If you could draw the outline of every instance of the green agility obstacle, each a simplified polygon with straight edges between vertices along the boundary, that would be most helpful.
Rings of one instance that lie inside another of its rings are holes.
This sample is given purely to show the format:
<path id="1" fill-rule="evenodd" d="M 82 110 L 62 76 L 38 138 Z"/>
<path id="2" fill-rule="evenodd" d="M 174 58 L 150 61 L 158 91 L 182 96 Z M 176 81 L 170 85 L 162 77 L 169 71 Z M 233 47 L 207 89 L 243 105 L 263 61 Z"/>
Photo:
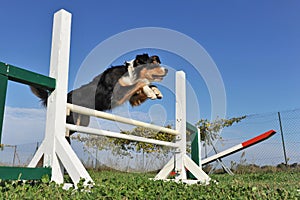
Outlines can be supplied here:
<path id="1" fill-rule="evenodd" d="M 0 62 L 0 143 L 1 145 L 3 123 L 5 106 L 6 95 L 7 89 L 8 81 L 12 81 L 28 85 L 38 86 L 38 87 L 46 89 L 50 92 L 54 90 L 56 83 L 55 79 L 23 69 L 7 64 Z M 38 168 L 16 167 L 0 166 L 0 180 L 19 180 L 17 179 L 25 180 L 34 180 L 41 179 L 45 175 L 51 176 L 51 168 Z"/>

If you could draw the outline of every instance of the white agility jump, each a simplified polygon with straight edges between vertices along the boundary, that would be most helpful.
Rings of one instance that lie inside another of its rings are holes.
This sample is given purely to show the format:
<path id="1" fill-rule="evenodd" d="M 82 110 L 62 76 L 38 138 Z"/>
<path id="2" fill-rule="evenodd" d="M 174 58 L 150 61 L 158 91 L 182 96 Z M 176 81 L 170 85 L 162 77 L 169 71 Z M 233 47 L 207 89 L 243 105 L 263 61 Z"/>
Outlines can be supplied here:
<path id="1" fill-rule="evenodd" d="M 93 181 L 81 162 L 65 138 L 66 133 L 70 130 L 81 132 L 88 134 L 99 135 L 110 137 L 120 138 L 167 146 L 176 148 L 175 155 L 163 168 L 154 179 L 159 180 L 161 179 L 166 180 L 171 172 L 175 170 L 176 174 L 175 181 L 208 183 L 210 179 L 208 175 L 195 163 L 191 159 L 186 153 L 186 86 L 185 73 L 182 71 L 176 72 L 176 125 L 175 130 L 121 117 L 107 113 L 94 110 L 66 103 L 67 99 L 70 42 L 71 24 L 71 14 L 63 10 L 59 10 L 54 16 L 52 46 L 50 66 L 50 77 L 56 78 L 56 88 L 50 95 L 48 99 L 47 116 L 45 137 L 41 145 L 29 165 L 29 167 L 35 167 L 43 156 L 44 162 L 44 166 L 52 168 L 52 175 L 51 180 L 57 183 L 63 183 L 64 168 L 66 170 L 75 185 L 79 182 L 81 178 L 84 178 L 86 184 Z M 69 111 L 120 122 L 149 128 L 169 134 L 176 135 L 176 142 L 169 142 L 123 134 L 70 124 L 66 124 L 66 115 Z M 196 177 L 196 180 L 187 180 L 186 168 Z"/>

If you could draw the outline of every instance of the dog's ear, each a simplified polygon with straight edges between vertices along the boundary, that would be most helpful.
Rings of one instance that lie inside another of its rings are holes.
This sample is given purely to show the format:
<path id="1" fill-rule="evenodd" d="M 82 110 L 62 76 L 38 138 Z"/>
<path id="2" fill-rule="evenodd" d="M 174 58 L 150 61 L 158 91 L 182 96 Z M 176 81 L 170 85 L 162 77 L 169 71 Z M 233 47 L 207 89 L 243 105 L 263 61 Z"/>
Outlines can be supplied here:
<path id="1" fill-rule="evenodd" d="M 142 64 L 146 64 L 149 60 L 149 55 L 147 54 L 143 54 L 141 55 L 137 55 L 134 62 L 134 67 L 135 67 Z"/>
<path id="2" fill-rule="evenodd" d="M 158 64 L 162 64 L 161 63 L 159 56 L 155 55 L 154 55 L 150 57 L 150 63 Z"/>

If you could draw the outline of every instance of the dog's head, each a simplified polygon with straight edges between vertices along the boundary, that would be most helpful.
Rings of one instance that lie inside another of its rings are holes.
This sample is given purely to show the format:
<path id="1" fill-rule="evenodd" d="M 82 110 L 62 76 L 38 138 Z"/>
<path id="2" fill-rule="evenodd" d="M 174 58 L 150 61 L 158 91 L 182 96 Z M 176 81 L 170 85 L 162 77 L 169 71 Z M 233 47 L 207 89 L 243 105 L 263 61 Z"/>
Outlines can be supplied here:
<path id="1" fill-rule="evenodd" d="M 158 64 L 154 63 L 148 63 L 150 64 L 145 64 L 137 66 L 135 69 L 136 74 L 138 75 L 138 79 L 142 80 L 146 80 L 150 82 L 157 82 L 162 81 L 163 77 L 164 77 L 167 75 L 168 71 L 167 69 Z"/>
<path id="2" fill-rule="evenodd" d="M 168 71 L 167 69 L 161 66 L 160 67 L 161 62 L 159 56 L 155 55 L 154 55 L 150 57 L 149 56 L 148 54 L 143 54 L 141 55 L 137 55 L 134 61 L 133 66 L 133 67 L 137 67 L 135 71 L 139 74 L 139 78 L 149 80 L 150 82 L 154 82 L 161 81 Z"/>
<path id="3" fill-rule="evenodd" d="M 149 58 L 148 54 L 144 54 L 140 55 L 137 55 L 135 59 L 129 62 L 125 62 L 126 67 L 128 67 L 128 73 L 124 75 L 123 76 L 123 77 L 119 79 L 119 83 L 123 86 L 129 86 L 134 84 L 140 81 L 144 82 L 148 84 L 152 82 L 156 82 L 161 81 L 166 74 L 167 74 L 168 70 L 160 65 L 161 62 L 158 56 L 155 55 L 150 57 Z"/>

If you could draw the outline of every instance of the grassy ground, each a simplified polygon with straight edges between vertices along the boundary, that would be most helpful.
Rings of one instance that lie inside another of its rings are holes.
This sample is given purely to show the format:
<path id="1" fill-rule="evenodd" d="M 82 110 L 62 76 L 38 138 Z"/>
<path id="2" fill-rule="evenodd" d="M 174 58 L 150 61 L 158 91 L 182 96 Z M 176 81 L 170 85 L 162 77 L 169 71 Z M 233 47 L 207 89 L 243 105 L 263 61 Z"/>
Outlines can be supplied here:
<path id="1" fill-rule="evenodd" d="M 80 184 L 78 191 L 70 190 L 66 191 L 53 183 L 49 183 L 46 177 L 39 183 L 32 184 L 2 182 L 0 188 L 0 199 L 169 199 L 251 199 L 300 199 L 300 172 L 291 171 L 273 172 L 263 172 L 244 174 L 240 174 L 233 176 L 222 174 L 211 175 L 211 178 L 217 181 L 207 186 L 199 185 L 188 185 L 180 183 L 148 180 L 153 178 L 155 174 L 133 174 L 111 171 L 89 171 L 96 184 L 93 189 L 88 192 L 83 192 Z"/>

